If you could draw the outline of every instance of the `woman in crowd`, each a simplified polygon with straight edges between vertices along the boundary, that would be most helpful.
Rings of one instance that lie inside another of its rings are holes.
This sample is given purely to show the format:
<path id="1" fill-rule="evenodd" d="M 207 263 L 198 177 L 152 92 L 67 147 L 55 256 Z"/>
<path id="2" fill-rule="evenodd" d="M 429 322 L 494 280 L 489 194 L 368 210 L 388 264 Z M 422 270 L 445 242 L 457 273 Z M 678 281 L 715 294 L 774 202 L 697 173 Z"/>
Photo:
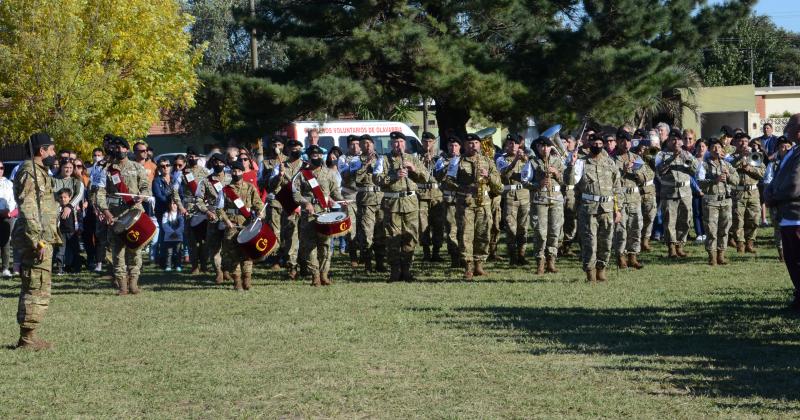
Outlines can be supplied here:
<path id="1" fill-rule="evenodd" d="M 691 180 L 692 194 L 692 212 L 695 234 L 696 232 L 696 244 L 703 244 L 706 239 L 703 226 L 703 212 L 702 205 L 703 193 L 697 180 L 694 176 Z M 702 166 L 708 150 L 707 142 L 702 139 L 698 139 L 694 144 L 693 150 L 689 150 L 697 159 Z M 683 130 L 685 134 L 689 131 L 691 136 L 695 136 L 692 130 Z"/>
<path id="2" fill-rule="evenodd" d="M 12 274 L 9 268 L 12 259 L 10 249 L 10 236 L 16 219 L 17 209 L 13 191 L 13 182 L 5 177 L 5 164 L 0 162 L 0 248 L 2 251 L 2 277 L 11 277 Z"/>
<path id="3" fill-rule="evenodd" d="M 155 201 L 154 210 L 156 220 L 160 223 L 164 214 L 168 210 L 174 191 L 172 178 L 173 174 L 171 171 L 172 165 L 168 159 L 162 158 L 157 164 L 156 176 L 153 181 L 152 189 Z M 162 234 L 158 237 L 153 239 L 155 246 L 151 246 L 151 260 L 162 262 L 164 254 L 161 250 L 163 239 L 163 225 L 159 230 Z"/>

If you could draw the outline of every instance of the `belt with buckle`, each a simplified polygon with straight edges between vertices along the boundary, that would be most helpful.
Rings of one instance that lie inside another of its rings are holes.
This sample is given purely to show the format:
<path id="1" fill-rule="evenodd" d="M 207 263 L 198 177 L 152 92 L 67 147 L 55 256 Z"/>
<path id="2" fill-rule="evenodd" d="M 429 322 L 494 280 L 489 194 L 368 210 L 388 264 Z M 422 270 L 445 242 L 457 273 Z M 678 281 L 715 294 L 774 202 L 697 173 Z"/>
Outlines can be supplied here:
<path id="1" fill-rule="evenodd" d="M 411 196 L 413 196 L 417 193 L 414 191 L 407 191 L 405 192 L 385 192 L 384 194 L 384 198 L 401 198 Z"/>
<path id="2" fill-rule="evenodd" d="M 108 197 L 107 199 L 107 203 L 110 207 L 112 205 L 116 206 L 119 206 L 123 204 L 123 200 L 122 198 L 112 197 Z"/>
<path id="3" fill-rule="evenodd" d="M 575 186 L 573 185 L 565 185 L 565 189 L 568 191 L 574 190 Z"/>
<path id="4" fill-rule="evenodd" d="M 503 187 L 503 191 L 510 191 L 519 190 L 524 188 L 523 185 L 519 184 L 515 184 L 513 185 L 504 185 Z"/>
<path id="5" fill-rule="evenodd" d="M 240 215 L 240 213 L 239 209 L 226 209 L 225 212 L 229 215 L 236 216 Z"/>
<path id="6" fill-rule="evenodd" d="M 665 186 L 671 186 L 676 188 L 680 188 L 685 187 L 689 185 L 689 182 L 676 182 L 672 183 L 670 182 L 662 181 L 662 185 Z"/>
<path id="7" fill-rule="evenodd" d="M 381 191 L 379 187 L 373 186 L 369 186 L 367 187 L 357 187 L 357 192 L 379 192 Z"/>
<path id="8" fill-rule="evenodd" d="M 463 197 L 476 197 L 479 195 L 476 193 L 469 193 L 457 192 L 457 195 Z M 484 191 L 484 196 L 488 196 L 489 195 L 488 191 Z"/>
<path id="9" fill-rule="evenodd" d="M 342 194 L 348 194 L 348 195 L 356 193 L 358 191 L 349 188 L 347 187 L 342 187 L 341 190 Z"/>
<path id="10" fill-rule="evenodd" d="M 630 187 L 632 188 L 624 188 L 623 191 L 626 195 L 627 194 L 639 193 L 639 189 L 634 187 Z"/>
<path id="11" fill-rule="evenodd" d="M 417 184 L 417 188 L 420 190 L 427 190 L 438 189 L 438 183 L 424 183 L 422 184 Z"/>
<path id="12" fill-rule="evenodd" d="M 752 191 L 757 189 L 759 187 L 756 185 L 743 185 L 739 186 L 735 186 L 735 190 L 738 191 Z"/>
<path id="13" fill-rule="evenodd" d="M 609 196 L 605 196 L 595 195 L 583 193 L 580 197 L 584 200 L 601 203 L 613 201 L 613 197 Z"/>

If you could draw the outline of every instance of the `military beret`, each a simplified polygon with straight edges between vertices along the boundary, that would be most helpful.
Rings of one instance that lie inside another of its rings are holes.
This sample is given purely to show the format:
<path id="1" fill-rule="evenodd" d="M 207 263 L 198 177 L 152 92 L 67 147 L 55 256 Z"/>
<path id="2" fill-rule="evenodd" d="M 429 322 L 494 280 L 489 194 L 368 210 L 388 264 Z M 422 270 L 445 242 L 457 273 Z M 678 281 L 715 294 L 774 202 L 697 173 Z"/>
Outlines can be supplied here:
<path id="1" fill-rule="evenodd" d="M 350 135 L 348 135 L 347 138 L 346 143 L 349 144 L 354 141 L 359 141 L 359 136 L 352 134 Z"/>
<path id="2" fill-rule="evenodd" d="M 406 138 L 404 134 L 398 131 L 394 131 L 389 134 L 390 139 L 394 140 L 397 139 L 401 139 L 405 140 Z"/>
<path id="3" fill-rule="evenodd" d="M 623 140 L 632 141 L 632 137 L 631 134 L 626 131 L 622 130 L 624 131 L 619 132 L 617 136 L 617 140 L 619 141 Z"/>
<path id="4" fill-rule="evenodd" d="M 481 138 L 478 135 L 473 133 L 469 133 L 466 137 L 466 142 L 477 141 L 481 142 Z"/>
<path id="5" fill-rule="evenodd" d="M 707 145 L 709 149 L 714 145 L 716 144 L 723 145 L 721 141 L 717 138 L 711 138 L 707 141 Z M 699 140 L 698 143 L 700 142 Z"/>
<path id="6" fill-rule="evenodd" d="M 245 168 L 243 163 L 241 160 L 237 160 L 235 161 L 234 161 L 229 165 L 231 170 L 236 169 L 238 169 L 242 171 L 245 171 Z"/>
<path id="7" fill-rule="evenodd" d="M 668 138 L 683 138 L 683 135 L 680 129 L 674 128 L 670 130 Z"/>
<path id="8" fill-rule="evenodd" d="M 462 144 L 462 143 L 461 139 L 457 136 L 456 135 L 452 135 L 448 137 L 447 141 L 448 145 L 450 143 L 456 143 L 460 145 Z"/>
<path id="9" fill-rule="evenodd" d="M 282 136 L 278 135 L 280 136 L 275 136 L 272 140 L 273 143 L 282 143 L 280 144 L 286 145 L 288 139 L 284 136 Z"/>
<path id="10" fill-rule="evenodd" d="M 188 156 L 189 155 L 193 155 L 197 156 L 198 154 L 193 147 L 188 147 L 185 154 Z"/>
<path id="11" fill-rule="evenodd" d="M 103 143 L 112 143 L 115 137 L 113 134 L 109 133 L 108 133 L 103 136 Z"/>
<path id="12" fill-rule="evenodd" d="M 720 130 L 720 133 L 725 135 L 725 137 L 732 137 L 734 132 L 734 131 L 731 127 L 727 125 L 723 125 Z"/>
<path id="13" fill-rule="evenodd" d="M 312 145 L 307 147 L 306 152 L 307 155 L 315 154 L 322 154 L 323 152 L 321 148 L 317 145 Z"/>
<path id="14" fill-rule="evenodd" d="M 372 138 L 369 134 L 362 134 L 359 139 L 362 141 L 367 140 L 371 142 L 374 142 Z"/>
<path id="15" fill-rule="evenodd" d="M 225 162 L 225 156 L 221 153 L 217 152 L 217 153 L 212 154 L 209 159 L 209 161 L 213 161 L 215 160 L 221 162 Z"/>
<path id="16" fill-rule="evenodd" d="M 750 144 L 751 146 L 755 144 L 760 145 L 758 146 L 763 147 L 763 144 L 760 138 L 755 138 L 750 141 Z"/>
<path id="17" fill-rule="evenodd" d="M 426 131 L 422 133 L 421 138 L 423 140 L 429 139 L 431 140 L 435 140 L 436 138 L 436 137 L 433 133 Z"/>
<path id="18" fill-rule="evenodd" d="M 55 143 L 48 133 L 40 132 L 34 134 L 30 136 L 30 142 L 33 149 L 35 150 L 41 147 L 46 147 Z"/>
<path id="19" fill-rule="evenodd" d="M 286 147 L 290 149 L 298 146 L 302 147 L 302 143 L 300 141 L 293 139 L 292 139 L 287 142 Z"/>
<path id="20" fill-rule="evenodd" d="M 114 138 L 114 144 L 119 147 L 125 148 L 126 149 L 130 149 L 130 147 L 128 141 L 124 137 L 118 136 Z"/>
<path id="21" fill-rule="evenodd" d="M 640 128 L 636 130 L 634 134 L 639 137 L 641 137 L 643 138 L 648 136 L 648 131 L 642 128 Z"/>
<path id="22" fill-rule="evenodd" d="M 734 137 L 734 140 L 738 140 L 744 138 L 745 138 L 748 140 L 752 139 L 751 138 L 748 134 L 743 132 L 738 132 L 740 133 L 736 133 Z"/>
<path id="23" fill-rule="evenodd" d="M 549 146 L 553 146 L 553 142 L 552 141 L 549 137 L 545 136 L 538 136 L 532 143 L 532 145 L 536 146 L 540 145 L 540 144 Z"/>
<path id="24" fill-rule="evenodd" d="M 521 144 L 524 139 L 524 137 L 518 134 L 510 133 L 506 136 L 505 142 L 506 141 L 512 141 L 518 144 Z"/>
<path id="25" fill-rule="evenodd" d="M 335 154 L 337 158 L 340 157 L 343 153 L 342 149 L 337 146 L 333 146 L 329 151 L 329 156 Z"/>

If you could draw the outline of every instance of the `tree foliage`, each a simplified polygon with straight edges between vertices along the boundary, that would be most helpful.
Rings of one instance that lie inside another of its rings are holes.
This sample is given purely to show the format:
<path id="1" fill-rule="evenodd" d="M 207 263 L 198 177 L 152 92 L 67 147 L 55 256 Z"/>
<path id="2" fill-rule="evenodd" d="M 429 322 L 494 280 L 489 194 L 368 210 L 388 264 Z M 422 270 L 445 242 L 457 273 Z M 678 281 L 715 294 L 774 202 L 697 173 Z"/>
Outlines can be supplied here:
<path id="1" fill-rule="evenodd" d="M 133 138 L 143 138 L 151 124 L 158 121 L 163 110 L 191 106 L 198 83 L 194 68 L 200 59 L 199 51 L 190 47 L 187 29 L 192 17 L 181 12 L 179 3 L 174 0 L 3 0 L 0 4 L 0 91 L 0 143 L 18 143 L 36 130 L 48 130 L 61 147 L 72 147 L 85 152 L 100 143 L 103 133 L 110 132 Z"/>

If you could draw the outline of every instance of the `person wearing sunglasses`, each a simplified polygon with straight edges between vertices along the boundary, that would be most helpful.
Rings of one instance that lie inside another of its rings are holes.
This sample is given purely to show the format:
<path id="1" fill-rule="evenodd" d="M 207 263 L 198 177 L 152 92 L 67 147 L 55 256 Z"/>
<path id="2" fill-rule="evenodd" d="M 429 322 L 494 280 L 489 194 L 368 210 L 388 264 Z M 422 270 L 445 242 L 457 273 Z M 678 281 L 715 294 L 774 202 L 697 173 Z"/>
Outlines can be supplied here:
<path id="1" fill-rule="evenodd" d="M 13 183 L 5 175 L 5 164 L 0 162 L 0 247 L 2 254 L 2 277 L 11 277 L 12 274 L 9 268 L 11 262 L 10 237 L 16 218 L 17 210 L 13 190 Z"/>
<path id="2" fill-rule="evenodd" d="M 204 166 L 199 164 L 199 154 L 191 147 L 186 150 L 186 166 L 182 171 L 180 175 L 182 179 L 179 190 L 179 197 L 175 197 L 178 201 L 179 210 L 187 221 L 191 220 L 193 216 L 204 214 L 198 206 L 199 199 L 198 194 L 202 181 L 209 175 Z M 207 266 L 207 261 L 205 237 L 205 232 L 201 234 L 194 229 L 191 229 L 191 223 L 185 223 L 185 229 L 184 238 L 188 245 L 189 255 L 192 269 L 190 274 L 194 275 L 199 274 L 201 270 L 205 273 Z"/>

